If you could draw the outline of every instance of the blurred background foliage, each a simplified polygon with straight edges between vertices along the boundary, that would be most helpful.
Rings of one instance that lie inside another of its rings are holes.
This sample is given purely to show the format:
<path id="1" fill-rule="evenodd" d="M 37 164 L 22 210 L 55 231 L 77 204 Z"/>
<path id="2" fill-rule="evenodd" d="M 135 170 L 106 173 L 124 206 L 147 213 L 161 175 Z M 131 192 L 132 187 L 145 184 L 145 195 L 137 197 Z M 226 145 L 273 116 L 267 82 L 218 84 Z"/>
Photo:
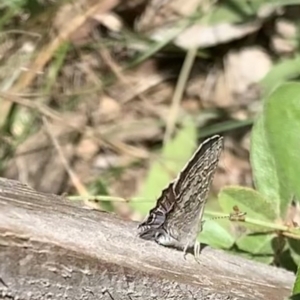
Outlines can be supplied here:
<path id="1" fill-rule="evenodd" d="M 1 176 L 20 180 L 40 191 L 59 194 L 66 193 L 86 205 L 117 213 L 124 218 L 142 220 L 154 204 L 161 191 L 177 174 L 203 139 L 217 133 L 225 136 L 225 146 L 207 204 L 204 230 L 199 237 L 201 242 L 296 272 L 300 254 L 299 211 L 300 189 L 298 182 L 300 163 L 300 95 L 299 80 L 300 66 L 299 44 L 300 1 L 234 0 L 214 1 L 210 0 L 186 0 L 183 7 L 181 0 L 156 1 L 80 0 L 75 1 L 37 0 L 5 0 L 0 2 L 0 168 Z M 227 219 L 211 218 L 228 215 L 235 205 L 247 214 L 244 222 L 231 222 Z"/>

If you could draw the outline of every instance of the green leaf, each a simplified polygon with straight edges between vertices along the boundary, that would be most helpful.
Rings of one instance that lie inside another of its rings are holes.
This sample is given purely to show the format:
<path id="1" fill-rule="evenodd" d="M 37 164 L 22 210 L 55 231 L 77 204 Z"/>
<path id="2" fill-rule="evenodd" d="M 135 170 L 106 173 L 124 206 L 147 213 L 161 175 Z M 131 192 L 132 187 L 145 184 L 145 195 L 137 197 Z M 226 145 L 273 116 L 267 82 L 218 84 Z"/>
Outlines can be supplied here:
<path id="1" fill-rule="evenodd" d="M 289 250 L 290 258 L 289 260 L 285 259 L 282 259 L 283 263 L 282 264 L 285 269 L 291 270 L 295 272 L 297 268 L 300 264 L 300 249 L 299 240 L 291 238 L 286 238 L 287 243 L 287 247 Z"/>
<path id="2" fill-rule="evenodd" d="M 57 82 L 59 73 L 62 67 L 67 55 L 70 48 L 70 44 L 66 42 L 61 44 L 61 45 L 56 52 L 53 58 L 54 58 L 48 69 L 46 84 L 44 88 L 44 93 L 47 94 L 51 94 L 51 91 L 55 83 Z"/>
<path id="3" fill-rule="evenodd" d="M 293 288 L 292 295 L 300 294 L 300 266 L 299 264 L 297 271 L 296 277 Z"/>
<path id="4" fill-rule="evenodd" d="M 234 249 L 231 249 L 230 252 L 232 254 L 239 255 L 239 256 L 249 260 L 253 260 L 266 264 L 271 264 L 274 259 L 273 255 L 271 256 L 265 255 L 267 256 L 261 255 L 254 255 L 248 252 L 242 252 L 238 250 Z"/>
<path id="5" fill-rule="evenodd" d="M 237 205 L 242 212 L 246 212 L 249 217 L 258 219 L 259 220 L 274 221 L 276 218 L 276 213 L 272 204 L 264 198 L 261 194 L 250 188 L 241 187 L 235 186 L 230 186 L 222 189 L 218 197 L 219 203 L 221 207 L 224 211 L 229 213 L 233 211 L 233 206 Z"/>
<path id="6" fill-rule="evenodd" d="M 278 177 L 276 168 L 275 159 L 267 141 L 266 136 L 264 125 L 264 117 L 265 116 L 261 115 L 256 122 L 253 128 L 251 136 L 251 140 L 250 159 L 253 172 L 253 178 L 256 189 L 265 197 L 272 202 L 272 206 L 276 213 L 276 216 L 279 216 L 279 212 L 280 200 L 280 180 Z"/>
<path id="7" fill-rule="evenodd" d="M 248 119 L 244 120 L 233 120 L 225 121 L 218 123 L 214 123 L 202 129 L 199 136 L 201 137 L 205 137 L 217 134 L 217 133 L 231 131 L 248 126 L 253 125 L 254 121 L 253 119 Z"/>
<path id="8" fill-rule="evenodd" d="M 252 234 L 250 235 L 245 235 L 240 238 L 236 241 L 238 248 L 244 251 L 246 251 L 254 255 L 261 255 L 270 256 L 270 259 L 274 258 L 273 257 L 273 253 L 272 240 L 277 236 L 274 234 Z"/>
<path id="9" fill-rule="evenodd" d="M 296 263 L 300 263 L 300 245 L 299 240 L 290 238 L 287 238 L 288 245 L 291 250 L 295 252 L 298 256 L 298 261 L 297 259 Z"/>
<path id="10" fill-rule="evenodd" d="M 227 23 L 231 24 L 238 23 L 243 23 L 249 21 L 250 19 L 254 19 L 256 13 L 252 10 L 250 5 L 245 1 L 246 2 L 240 1 L 232 1 L 229 3 L 230 2 L 225 2 L 218 5 L 215 5 L 209 17 L 209 21 L 208 23 L 209 25 L 213 25 L 223 23 Z"/>
<path id="11" fill-rule="evenodd" d="M 288 205 L 290 202 L 293 195 L 300 200 L 300 186 L 299 182 L 300 166 L 300 84 L 292 82 L 284 84 L 274 91 L 266 101 L 264 107 L 264 126 L 269 147 L 275 160 L 277 175 L 282 187 L 280 192 L 281 198 L 280 209 L 281 217 L 285 216 Z"/>
<path id="12" fill-rule="evenodd" d="M 149 202 L 132 202 L 131 205 L 136 210 L 145 215 L 154 206 L 154 202 L 161 192 L 168 184 L 172 180 L 176 177 L 179 172 L 194 152 L 197 138 L 197 133 L 195 124 L 191 119 L 187 119 L 182 128 L 177 134 L 175 138 L 167 143 L 162 150 L 162 157 L 153 163 L 150 169 L 142 190 L 138 197 L 149 199 L 154 199 L 153 203 Z"/>
<path id="13" fill-rule="evenodd" d="M 199 234 L 198 239 L 201 243 L 204 243 L 216 248 L 219 248 L 228 249 L 234 244 L 235 240 L 235 238 L 230 234 L 228 230 L 225 229 L 225 226 L 222 226 L 219 222 L 212 220 L 206 220 L 203 226 L 203 231 Z"/>
<path id="14" fill-rule="evenodd" d="M 209 24 L 232 23 L 230 24 L 236 23 L 240 24 L 248 22 L 249 20 L 260 21 L 257 16 L 261 11 L 265 11 L 269 8 L 273 9 L 278 8 L 283 6 L 299 4 L 299 0 L 283 0 L 279 1 L 269 0 L 254 0 L 248 1 L 233 0 L 229 1 L 219 1 L 218 5 L 214 5 L 213 10 L 211 14 Z"/>
<path id="15" fill-rule="evenodd" d="M 265 94 L 267 95 L 271 92 L 278 86 L 288 80 L 291 79 L 298 77 L 300 73 L 300 56 L 298 55 L 293 58 L 280 61 L 275 65 L 272 68 L 264 78 L 261 82 L 261 84 Z"/>

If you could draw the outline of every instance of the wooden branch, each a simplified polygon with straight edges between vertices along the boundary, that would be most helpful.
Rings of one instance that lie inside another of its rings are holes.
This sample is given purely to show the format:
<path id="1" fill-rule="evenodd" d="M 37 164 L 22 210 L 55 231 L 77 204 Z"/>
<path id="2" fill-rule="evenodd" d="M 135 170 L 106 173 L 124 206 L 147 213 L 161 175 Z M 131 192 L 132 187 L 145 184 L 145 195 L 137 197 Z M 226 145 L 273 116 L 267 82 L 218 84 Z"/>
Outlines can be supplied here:
<path id="1" fill-rule="evenodd" d="M 39 193 L 18 182 L 0 178 L 0 299 L 60 299 L 98 299 L 116 300 L 193 299 L 264 299 L 281 300 L 290 293 L 294 278 L 294 275 L 281 269 L 264 265 L 226 254 L 224 252 L 206 248 L 202 252 L 200 265 L 196 263 L 192 255 L 188 255 L 185 262 L 182 252 L 160 246 L 153 242 L 145 241 L 136 236 L 136 223 L 122 220 L 114 215 L 81 208 L 60 197 Z"/>

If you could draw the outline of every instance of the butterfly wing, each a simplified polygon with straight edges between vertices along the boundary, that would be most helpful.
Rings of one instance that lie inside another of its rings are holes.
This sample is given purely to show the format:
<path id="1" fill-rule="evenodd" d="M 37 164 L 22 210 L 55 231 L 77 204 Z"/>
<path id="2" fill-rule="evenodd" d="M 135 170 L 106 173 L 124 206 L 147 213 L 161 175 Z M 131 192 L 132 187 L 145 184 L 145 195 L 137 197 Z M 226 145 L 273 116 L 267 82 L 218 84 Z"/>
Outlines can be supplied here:
<path id="1" fill-rule="evenodd" d="M 168 187 L 163 190 L 161 195 L 158 199 L 155 208 L 151 209 L 145 221 L 141 223 L 138 227 L 140 237 L 148 240 L 155 239 L 155 235 L 157 231 L 164 223 L 166 219 L 167 214 L 171 211 L 174 205 L 175 201 L 173 185 L 173 181 Z"/>
<path id="2" fill-rule="evenodd" d="M 201 228 L 201 222 L 210 187 L 216 170 L 221 152 L 223 148 L 223 136 L 215 135 L 201 144 L 190 160 L 176 178 L 173 185 L 174 193 L 176 201 L 173 208 L 169 213 L 164 225 L 167 231 L 173 233 L 174 237 L 178 236 L 179 240 L 181 235 L 190 235 L 195 236 Z"/>
<path id="3" fill-rule="evenodd" d="M 170 183 L 168 187 L 163 190 L 161 195 L 158 199 L 155 207 L 151 209 L 148 216 L 145 221 L 138 226 L 139 232 L 139 236 L 144 239 L 157 241 L 159 234 L 165 243 L 177 243 L 181 244 L 180 239 L 182 234 L 189 233 L 201 221 L 210 186 L 215 172 L 223 145 L 223 138 L 217 135 L 203 142 L 196 151 L 190 160 L 179 174 L 175 180 Z"/>

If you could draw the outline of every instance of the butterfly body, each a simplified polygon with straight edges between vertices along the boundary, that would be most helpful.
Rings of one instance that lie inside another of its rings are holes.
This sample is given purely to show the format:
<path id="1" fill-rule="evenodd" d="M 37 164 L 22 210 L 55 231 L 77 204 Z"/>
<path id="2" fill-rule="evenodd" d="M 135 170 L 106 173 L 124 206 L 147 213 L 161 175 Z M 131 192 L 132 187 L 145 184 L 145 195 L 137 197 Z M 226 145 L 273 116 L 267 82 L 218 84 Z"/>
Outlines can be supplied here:
<path id="1" fill-rule="evenodd" d="M 210 186 L 217 166 L 220 154 L 223 147 L 223 138 L 217 135 L 203 142 L 196 151 L 190 160 L 179 174 L 175 180 L 170 183 L 168 187 L 163 190 L 161 196 L 158 198 L 156 206 L 149 212 L 149 215 L 145 221 L 139 225 L 139 236 L 144 239 L 153 240 L 162 245 L 175 247 L 184 250 L 184 254 L 190 248 L 194 246 L 194 254 L 199 256 L 200 245 L 197 241 L 197 236 L 202 230 L 203 221 L 202 220 L 205 204 L 207 200 Z"/>

